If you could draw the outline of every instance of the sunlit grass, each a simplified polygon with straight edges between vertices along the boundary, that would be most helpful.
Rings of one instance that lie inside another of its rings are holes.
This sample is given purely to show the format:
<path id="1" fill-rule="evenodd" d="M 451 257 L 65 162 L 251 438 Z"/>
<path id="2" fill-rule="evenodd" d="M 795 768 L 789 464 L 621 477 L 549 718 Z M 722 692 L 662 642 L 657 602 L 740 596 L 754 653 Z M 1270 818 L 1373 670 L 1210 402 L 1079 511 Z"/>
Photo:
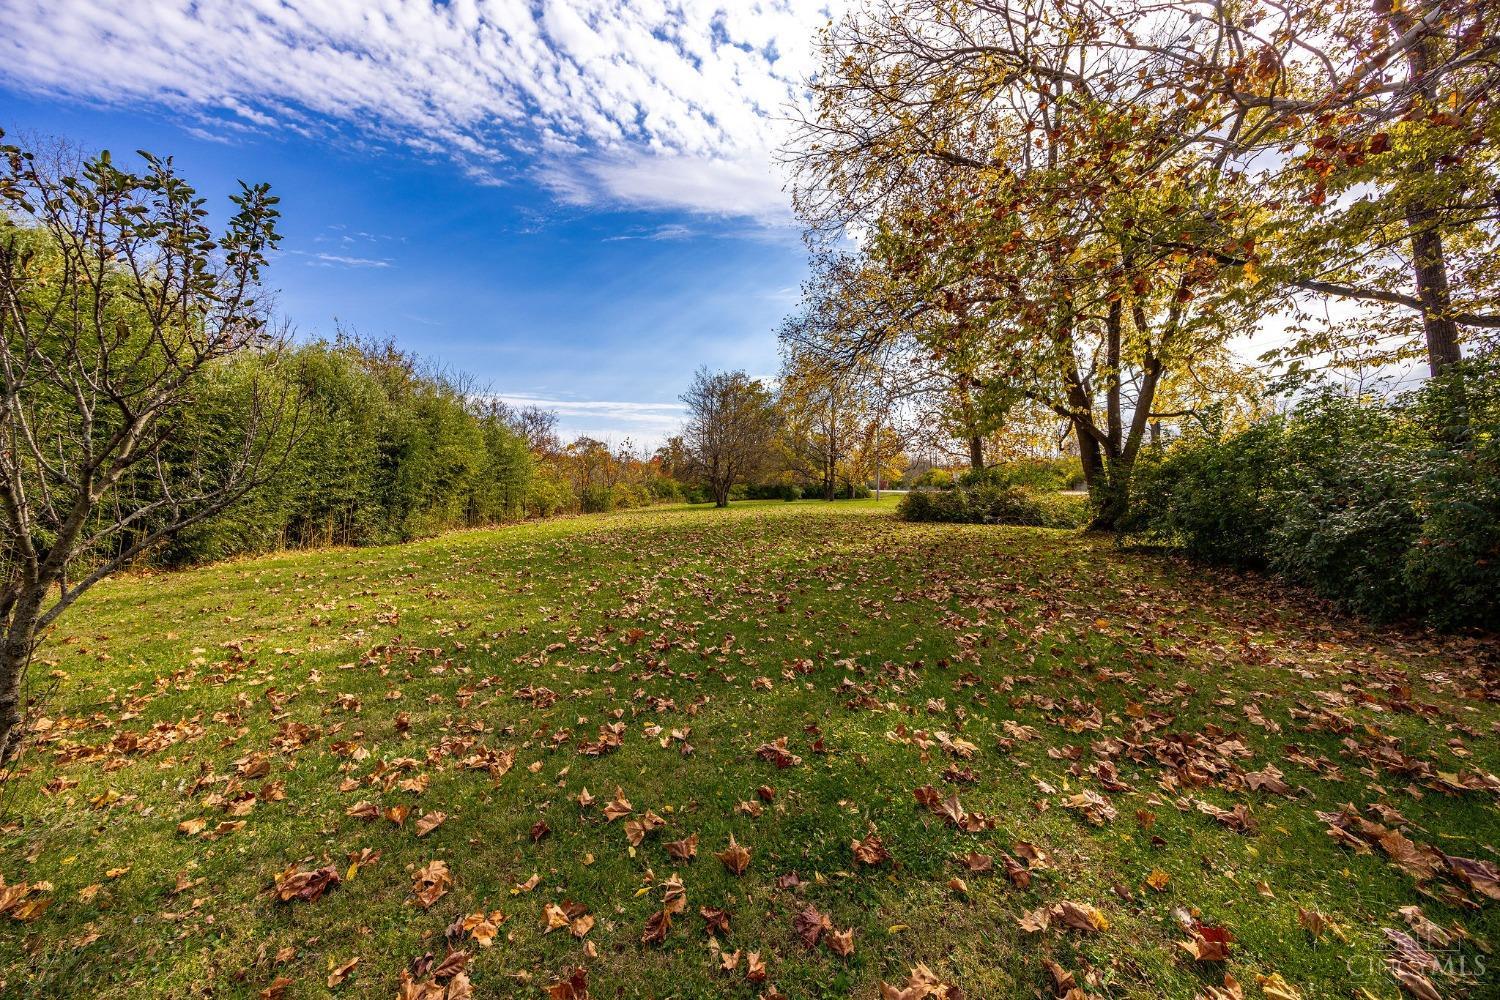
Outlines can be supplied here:
<path id="1" fill-rule="evenodd" d="M 1314 811 L 1383 801 L 1407 816 L 1410 836 L 1461 856 L 1492 860 L 1499 830 L 1492 793 L 1450 795 L 1371 767 L 1360 748 L 1384 732 L 1443 772 L 1495 772 L 1497 708 L 1476 697 L 1482 644 L 1366 630 L 1257 583 L 1204 573 L 1067 531 L 901 524 L 887 501 L 658 509 L 460 533 L 406 546 L 281 555 L 100 586 L 41 652 L 60 681 L 7 813 L 0 870 L 8 884 L 50 882 L 51 906 L 32 922 L 0 921 L 0 972 L 6 995 L 252 996 L 285 978 L 285 996 L 324 995 L 330 969 L 360 957 L 338 995 L 395 996 L 400 970 L 429 951 L 442 961 L 445 929 L 464 914 L 504 912 L 493 948 L 458 934 L 478 996 L 540 996 L 553 977 L 584 965 L 594 997 L 756 996 L 774 985 L 788 997 L 872 996 L 921 961 L 974 997 L 1052 995 L 1044 959 L 1070 970 L 1091 997 L 1191 997 L 1229 972 L 1257 997 L 1256 976 L 1279 973 L 1308 997 L 1398 993 L 1381 963 L 1398 907 L 1414 904 L 1481 943 L 1500 937 L 1494 906 L 1463 912 L 1428 896 L 1381 855 L 1358 856 L 1330 839 Z M 1094 827 L 1062 800 L 1091 788 L 1101 740 L 1145 738 L 1131 727 L 1149 711 L 1164 717 L 1151 736 L 1185 732 L 1245 743 L 1244 772 L 1277 764 L 1295 796 L 1210 787 L 1162 789 L 1163 769 L 1120 755 L 1114 821 Z M 348 867 L 364 847 L 382 856 L 314 902 L 279 902 L 268 892 L 287 865 Z M 970 850 L 998 857 L 1024 840 L 1051 856 L 1027 889 L 958 864 Z M 1023 932 L 1016 917 L 1064 898 L 1100 907 L 1108 930 Z M 1228 962 L 1194 962 L 1182 949 L 1176 907 L 1235 935 Z M 852 957 L 798 941 L 792 921 L 808 903 L 855 937 Z M 925 784 L 994 819 L 993 829 L 961 833 L 913 799 Z M 666 821 L 636 849 L 601 810 L 619 787 L 637 818 L 652 810 Z M 659 946 L 641 940 L 671 874 L 680 874 L 688 902 Z M 447 861 L 455 885 L 428 910 L 415 904 L 411 874 L 434 859 Z M 544 930 L 544 906 L 566 900 L 585 906 L 597 922 L 583 939 Z M 1248 804 L 1257 829 L 1242 834 L 1173 799 Z M 766 982 L 723 971 L 714 944 L 763 958 Z M 967 761 L 909 740 L 919 730 L 957 735 L 977 748 Z M 497 780 L 460 762 L 481 749 L 515 752 L 513 768 Z M 849 843 L 876 829 L 894 861 L 860 867 Z M 411 806 L 404 825 L 346 815 L 359 801 Z M 120 737 L 179 723 L 182 740 L 142 751 Z M 1332 707 L 1351 732 L 1312 731 L 1291 713 Z M 220 802 L 279 780 L 285 787 L 234 818 Z M 316 728 L 305 748 L 274 750 L 271 741 L 288 722 Z M 1298 907 L 1326 914 L 1340 929 L 1317 940 L 1298 925 Z M 714 859 L 733 836 L 753 857 L 741 877 Z M 596 757 L 579 751 L 618 718 L 622 746 Z M 781 736 L 801 763 L 781 770 L 755 751 Z M 1287 743 L 1340 769 L 1336 779 L 1288 761 Z M 710 941 L 699 907 L 729 910 L 731 931 Z M 421 793 L 383 787 L 379 772 L 394 764 L 400 779 L 426 777 Z M 664 844 L 697 833 L 697 860 L 673 861 Z M 1493 989 L 1492 974 L 1442 982 L 1456 994 Z M 235 779 L 236 763 L 266 753 L 267 774 Z M 1040 735 L 1002 748 L 1007 720 Z M 415 820 L 437 810 L 448 818 L 421 838 Z M 949 765 L 972 768 L 974 783 L 944 782 Z M 554 691 L 556 703 L 516 697 L 526 687 Z M 246 825 L 211 840 L 205 833 L 239 818 Z M 1278 734 L 1246 718 L 1252 701 Z M 1097 710 L 1098 729 L 1067 726 Z M 1484 955 L 1461 944 L 1471 974 Z M 1410 684 L 1412 712 L 1391 694 Z"/>

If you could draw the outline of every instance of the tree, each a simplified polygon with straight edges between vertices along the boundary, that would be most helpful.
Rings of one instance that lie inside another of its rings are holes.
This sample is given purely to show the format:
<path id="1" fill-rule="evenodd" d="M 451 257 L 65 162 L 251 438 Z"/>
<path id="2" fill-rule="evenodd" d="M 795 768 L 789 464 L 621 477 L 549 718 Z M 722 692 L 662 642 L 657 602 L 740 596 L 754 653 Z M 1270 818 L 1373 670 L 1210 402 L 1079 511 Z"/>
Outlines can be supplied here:
<path id="1" fill-rule="evenodd" d="M 501 407 L 507 421 L 515 431 L 524 437 L 531 452 L 540 457 L 555 455 L 561 448 L 557 429 L 558 419 L 556 412 L 543 409 L 535 404 L 530 404 L 517 408 L 511 408 L 502 403 Z"/>
<path id="2" fill-rule="evenodd" d="M 83 163 L 76 173 L 42 167 L 33 153 L 7 144 L 0 151 L 0 449 L 0 569 L 0 762 L 11 760 L 22 741 L 22 686 L 33 654 L 45 632 L 88 588 L 142 554 L 234 503 L 273 472 L 289 437 L 279 432 L 294 415 L 258 381 L 245 388 L 244 422 L 235 428 L 194 420 L 196 390 L 234 357 L 275 350 L 257 292 L 268 254 L 277 244 L 275 199 L 266 185 L 243 185 L 233 200 L 236 210 L 218 236 L 209 228 L 204 202 L 166 160 L 143 153 L 141 173 L 120 169 L 106 152 Z"/>
<path id="3" fill-rule="evenodd" d="M 797 201 L 815 233 L 861 228 L 868 267 L 881 276 L 863 283 L 886 297 L 885 322 L 864 326 L 858 338 L 877 346 L 894 338 L 915 338 L 931 359 L 998 401 L 1015 394 L 1046 406 L 1070 422 L 1098 509 L 1095 528 L 1112 528 L 1128 502 L 1132 471 L 1152 421 L 1162 381 L 1188 359 L 1248 330 L 1266 290 L 1242 267 L 1206 249 L 1210 239 L 1223 244 L 1252 224 L 1241 204 L 1244 176 L 1179 140 L 1199 129 L 1209 112 L 1173 89 L 1142 84 L 1140 59 L 1131 59 L 1109 16 L 1089 0 L 978 0 L 946 6 L 890 1 L 845 21 L 827 39 L 824 74 L 815 80 L 816 112 L 802 130 Z"/>
<path id="4" fill-rule="evenodd" d="M 777 399 L 782 457 L 793 472 L 818 485 L 825 501 L 835 499 L 841 474 L 848 478 L 851 460 L 872 417 L 858 379 L 846 371 L 832 370 L 805 353 L 786 352 Z"/>
<path id="5" fill-rule="evenodd" d="M 682 432 L 682 446 L 691 469 L 711 490 L 717 507 L 727 507 L 731 487 L 756 475 L 766 460 L 776 426 L 776 417 L 771 394 L 758 380 L 752 380 L 742 371 L 713 373 L 701 367 L 681 399 L 688 409 L 688 417 Z"/>
<path id="6" fill-rule="evenodd" d="M 1495 153 L 1500 117 L 1492 94 L 1500 87 L 1500 9 L 1485 0 L 1297 0 L 1269 5 L 1213 4 L 1192 0 L 1131 0 L 1116 9 L 1121 21 L 1132 28 L 1119 37 L 1143 58 L 1142 71 L 1158 87 L 1173 87 L 1203 109 L 1199 124 L 1179 141 L 1254 177 L 1251 195 L 1263 212 L 1253 238 L 1203 244 L 1227 261 L 1257 269 L 1289 290 L 1395 306 L 1375 319 L 1392 355 L 1408 349 L 1404 332 L 1415 319 L 1431 375 L 1460 361 L 1464 328 L 1500 328 L 1500 281 L 1492 264 L 1500 247 L 1496 192 L 1500 169 Z M 1300 350 L 1320 350 L 1330 343 L 1327 333 L 1304 339 Z M 1162 27 L 1150 36 L 1142 26 L 1153 23 Z"/>

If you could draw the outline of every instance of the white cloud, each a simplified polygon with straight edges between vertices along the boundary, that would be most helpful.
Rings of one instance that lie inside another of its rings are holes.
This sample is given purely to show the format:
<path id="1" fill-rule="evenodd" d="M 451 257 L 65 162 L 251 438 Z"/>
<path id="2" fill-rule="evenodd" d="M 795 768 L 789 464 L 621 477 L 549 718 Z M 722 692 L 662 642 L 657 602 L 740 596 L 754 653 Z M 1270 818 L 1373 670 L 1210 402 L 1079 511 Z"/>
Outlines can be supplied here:
<path id="1" fill-rule="evenodd" d="M 283 129 L 315 135 L 322 117 L 401 141 L 422 152 L 451 156 L 476 181 L 497 183 L 518 170 L 534 170 L 559 197 L 575 203 L 664 207 L 783 223 L 789 213 L 771 152 L 780 141 L 781 117 L 800 97 L 817 30 L 838 0 L 316 0 L 0 0 L 0 75 L 17 85 L 81 99 L 122 104 L 155 102 L 198 116 L 191 128 L 218 130 Z"/>
<path id="2" fill-rule="evenodd" d="M 388 258 L 369 258 L 335 254 L 324 252 L 309 252 L 291 249 L 292 254 L 307 257 L 306 265 L 311 266 L 360 268 L 389 268 L 394 263 Z"/>
<path id="3" fill-rule="evenodd" d="M 628 437 L 638 448 L 654 449 L 679 430 L 684 420 L 685 408 L 681 403 L 662 403 L 565 399 L 526 393 L 499 393 L 494 397 L 514 407 L 534 406 L 557 413 L 560 434 L 566 441 L 582 434 L 615 444 Z"/>
<path id="4" fill-rule="evenodd" d="M 613 235 L 605 238 L 604 242 L 613 242 L 637 240 L 658 241 L 676 241 L 692 239 L 699 235 L 696 231 L 686 226 L 678 224 L 666 224 L 649 231 L 641 230 Z"/>

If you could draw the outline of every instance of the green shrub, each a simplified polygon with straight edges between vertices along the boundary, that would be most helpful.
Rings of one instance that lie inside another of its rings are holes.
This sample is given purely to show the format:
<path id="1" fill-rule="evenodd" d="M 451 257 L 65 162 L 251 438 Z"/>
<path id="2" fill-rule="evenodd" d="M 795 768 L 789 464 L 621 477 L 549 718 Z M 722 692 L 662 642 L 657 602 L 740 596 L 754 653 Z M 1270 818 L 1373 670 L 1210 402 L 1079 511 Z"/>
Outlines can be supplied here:
<path id="1" fill-rule="evenodd" d="M 1270 535 L 1276 519 L 1273 513 L 1273 478 L 1280 469 L 1284 428 L 1281 419 L 1272 419 L 1242 434 L 1221 441 L 1205 440 L 1192 447 L 1177 449 L 1160 462 L 1138 468 L 1133 490 L 1136 499 L 1124 529 L 1153 535 L 1164 541 L 1179 540 L 1186 554 L 1195 560 L 1247 569 L 1263 568 L 1268 564 Z"/>
<path id="2" fill-rule="evenodd" d="M 543 474 L 535 477 L 529 484 L 525 498 L 525 512 L 528 517 L 549 517 L 567 511 L 573 502 L 573 496 L 569 485 L 551 474 Z"/>
<path id="3" fill-rule="evenodd" d="M 1060 528 L 1080 528 L 1086 517 L 1086 505 L 1082 498 L 1037 491 L 1018 486 L 1005 487 L 986 485 L 970 489 L 909 491 L 898 504 L 898 513 L 904 520 L 950 523 L 985 523 Z"/>
<path id="4" fill-rule="evenodd" d="M 653 502 L 668 502 L 683 499 L 683 488 L 678 482 L 666 476 L 656 475 L 646 482 L 645 487 Z"/>
<path id="5" fill-rule="evenodd" d="M 748 485 L 745 492 L 746 499 L 794 501 L 801 499 L 803 494 L 801 488 L 791 482 L 771 482 Z"/>
<path id="6" fill-rule="evenodd" d="M 1417 616 L 1438 625 L 1500 627 L 1500 377 L 1500 365 L 1493 358 L 1477 360 L 1396 399 L 1376 404 L 1328 390 L 1308 396 L 1290 412 L 1223 439 L 1203 438 L 1182 442 L 1158 464 L 1141 470 L 1127 529 L 1173 544 L 1194 560 L 1243 568 L 1265 568 L 1300 584 L 1352 611 L 1380 620 Z"/>
<path id="7" fill-rule="evenodd" d="M 648 506 L 652 503 L 652 497 L 649 491 L 643 486 L 627 482 L 617 484 L 609 488 L 610 509 L 624 509 Z"/>
<path id="8" fill-rule="evenodd" d="M 1435 624 L 1446 627 L 1471 624 L 1500 629 L 1500 357 L 1470 362 L 1471 376 L 1460 385 L 1450 379 L 1433 386 L 1415 399 L 1417 423 L 1428 429 L 1417 484 L 1421 531 L 1406 553 L 1403 573 L 1418 613 Z"/>
<path id="9" fill-rule="evenodd" d="M 967 487 L 990 486 L 1002 487 L 1023 486 L 1039 492 L 1075 489 L 1083 485 L 1082 463 L 1075 457 L 1065 456 L 1048 459 L 1019 459 L 995 464 L 980 470 L 967 470 L 959 478 L 959 485 Z"/>

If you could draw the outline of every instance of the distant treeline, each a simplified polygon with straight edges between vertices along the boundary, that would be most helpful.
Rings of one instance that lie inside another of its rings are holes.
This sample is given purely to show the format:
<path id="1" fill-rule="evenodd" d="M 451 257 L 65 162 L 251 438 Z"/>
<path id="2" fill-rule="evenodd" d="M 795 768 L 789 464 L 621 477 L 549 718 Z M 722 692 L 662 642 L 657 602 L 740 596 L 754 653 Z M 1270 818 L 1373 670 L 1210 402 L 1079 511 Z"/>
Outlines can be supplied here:
<path id="1" fill-rule="evenodd" d="M 196 388 L 190 416 L 198 431 L 180 446 L 198 454 L 177 456 L 185 469 L 203 462 L 202 452 L 217 440 L 234 441 L 249 419 L 249 411 L 271 399 L 288 412 L 277 426 L 283 458 L 274 475 L 224 512 L 184 531 L 157 558 L 163 564 L 180 565 L 275 548 L 398 542 L 446 530 L 528 518 L 638 506 L 680 495 L 675 483 L 659 475 L 656 464 L 633 455 L 628 442 L 615 450 L 589 437 L 561 444 L 552 414 L 535 408 L 517 409 L 471 388 L 465 379 L 429 365 L 392 344 L 342 335 L 334 339 L 241 357 L 212 371 Z"/>

